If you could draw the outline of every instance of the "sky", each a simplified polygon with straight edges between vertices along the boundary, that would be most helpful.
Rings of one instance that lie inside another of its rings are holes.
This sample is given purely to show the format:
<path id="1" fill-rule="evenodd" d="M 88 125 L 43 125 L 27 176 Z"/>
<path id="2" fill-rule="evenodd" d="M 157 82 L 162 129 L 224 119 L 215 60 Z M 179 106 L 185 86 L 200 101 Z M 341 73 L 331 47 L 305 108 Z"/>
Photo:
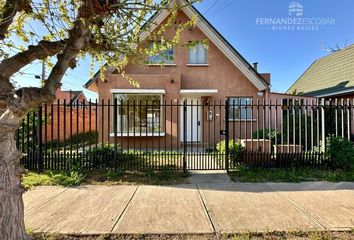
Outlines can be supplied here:
<path id="1" fill-rule="evenodd" d="M 194 5 L 209 21 L 236 49 L 249 63 L 258 62 L 258 72 L 271 72 L 271 87 L 273 92 L 285 92 L 311 64 L 317 59 L 330 54 L 330 48 L 343 48 L 354 43 L 354 0 L 296 0 L 302 7 L 297 6 L 297 17 L 311 22 L 305 29 L 296 30 L 292 29 L 298 27 L 293 22 L 288 25 L 289 29 L 278 29 L 281 27 L 276 21 L 289 18 L 289 6 L 292 0 L 205 0 Z M 89 67 L 90 59 L 80 60 L 78 67 L 73 70 L 69 70 L 63 80 L 62 90 L 83 90 L 83 85 L 89 78 Z M 18 86 L 38 86 L 39 80 L 35 79 L 34 74 L 41 74 L 41 62 L 37 62 L 22 69 L 25 74 L 13 76 Z M 96 95 L 85 90 L 86 97 L 95 99 Z"/>

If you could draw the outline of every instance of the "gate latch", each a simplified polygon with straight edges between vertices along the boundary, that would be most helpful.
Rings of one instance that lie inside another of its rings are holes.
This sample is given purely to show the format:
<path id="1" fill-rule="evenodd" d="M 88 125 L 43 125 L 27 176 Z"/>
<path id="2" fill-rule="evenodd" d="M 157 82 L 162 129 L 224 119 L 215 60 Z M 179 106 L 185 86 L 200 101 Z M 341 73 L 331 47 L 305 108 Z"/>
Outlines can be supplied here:
<path id="1" fill-rule="evenodd" d="M 220 135 L 226 135 L 226 130 L 220 130 Z"/>

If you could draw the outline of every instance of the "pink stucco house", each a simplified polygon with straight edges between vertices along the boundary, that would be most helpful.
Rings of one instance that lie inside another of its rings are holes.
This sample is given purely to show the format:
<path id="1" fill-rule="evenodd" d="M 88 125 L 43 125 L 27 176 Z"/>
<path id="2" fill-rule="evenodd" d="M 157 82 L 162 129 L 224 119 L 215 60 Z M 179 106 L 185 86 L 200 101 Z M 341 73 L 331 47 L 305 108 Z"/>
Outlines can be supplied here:
<path id="1" fill-rule="evenodd" d="M 143 146 L 152 147 L 158 144 L 166 144 L 177 147 L 184 140 L 190 143 L 208 144 L 217 142 L 222 138 L 219 133 L 224 121 L 223 113 L 213 109 L 209 109 L 205 102 L 222 101 L 228 97 L 230 104 L 245 105 L 250 105 L 258 102 L 269 102 L 272 95 L 281 105 L 281 96 L 270 93 L 270 74 L 257 72 L 257 64 L 251 65 L 191 4 L 179 10 L 176 22 L 182 23 L 190 20 L 193 16 L 197 16 L 197 22 L 194 28 L 184 30 L 181 37 L 181 42 L 208 40 L 208 46 L 201 44 L 189 48 L 185 47 L 180 47 L 168 50 L 165 54 L 169 56 L 169 60 L 162 66 L 157 63 L 162 60 L 158 56 L 149 58 L 149 64 L 143 65 L 128 64 L 125 69 L 125 73 L 140 83 L 140 88 L 134 88 L 116 69 L 109 69 L 105 74 L 105 80 L 99 79 L 99 73 L 85 84 L 87 88 L 98 93 L 100 103 L 102 99 L 113 102 L 114 98 L 127 100 L 144 101 L 153 101 L 177 104 L 184 100 L 188 103 L 200 104 L 199 107 L 187 108 L 187 136 L 183 139 L 183 133 L 179 130 L 184 121 L 178 111 L 169 114 L 170 108 L 141 109 L 118 115 L 117 125 L 118 137 L 125 140 L 121 143 L 131 144 L 135 141 L 141 141 Z M 233 138 L 251 138 L 252 130 L 256 129 L 256 114 L 242 108 L 231 110 L 230 122 L 237 121 L 245 131 L 241 131 Z M 105 117 L 99 120 L 100 140 L 113 142 L 113 121 Z M 153 16 L 158 26 L 165 22 L 169 15 L 165 10 Z M 158 133 L 147 130 L 151 116 L 155 117 L 155 124 L 159 125 Z M 165 32 L 166 37 L 173 37 L 176 29 L 172 28 Z M 135 123 L 126 125 L 127 119 Z M 211 125 L 217 128 L 211 131 Z M 258 114 L 263 114 L 262 108 Z M 141 117 L 140 111 L 144 112 Z M 189 133 L 194 130 L 194 134 Z"/>

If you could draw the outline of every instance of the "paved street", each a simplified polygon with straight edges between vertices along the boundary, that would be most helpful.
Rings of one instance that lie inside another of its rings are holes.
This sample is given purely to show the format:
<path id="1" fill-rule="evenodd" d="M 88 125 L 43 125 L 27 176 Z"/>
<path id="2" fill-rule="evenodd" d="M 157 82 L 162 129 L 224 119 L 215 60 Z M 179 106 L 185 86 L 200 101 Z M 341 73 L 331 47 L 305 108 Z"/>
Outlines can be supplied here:
<path id="1" fill-rule="evenodd" d="M 81 186 L 73 188 L 55 187 L 38 187 L 25 193 L 24 197 L 25 205 L 25 219 L 26 227 L 36 232 L 48 232 L 68 234 L 99 234 L 108 233 L 145 234 L 154 233 L 169 234 L 186 233 L 190 234 L 219 232 L 226 233 L 249 231 L 270 231 L 277 230 L 281 231 L 310 230 L 345 230 L 354 228 L 354 183 L 337 183 L 315 182 L 294 184 L 280 183 L 206 183 L 197 183 L 173 186 Z"/>

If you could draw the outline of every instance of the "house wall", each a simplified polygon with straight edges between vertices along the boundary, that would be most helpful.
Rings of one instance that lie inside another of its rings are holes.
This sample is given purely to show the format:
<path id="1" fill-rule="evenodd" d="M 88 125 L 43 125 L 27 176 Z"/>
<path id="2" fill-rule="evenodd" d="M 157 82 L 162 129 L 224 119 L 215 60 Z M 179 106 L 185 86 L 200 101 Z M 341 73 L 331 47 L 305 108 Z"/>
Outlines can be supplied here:
<path id="1" fill-rule="evenodd" d="M 56 100 L 53 101 L 53 112 L 51 108 L 51 105 L 47 105 L 47 114 L 46 119 L 47 123 L 46 126 L 42 126 L 42 137 L 43 141 L 51 142 L 51 140 L 56 141 L 62 141 L 70 138 L 70 133 L 72 136 L 89 131 L 89 125 L 91 125 L 91 129 L 93 132 L 96 128 L 95 118 L 96 114 L 96 107 L 94 106 L 91 107 L 91 114 L 89 113 L 88 102 L 85 102 L 86 106 L 84 111 L 82 107 L 77 108 L 75 101 L 70 111 L 70 99 L 74 98 L 75 94 L 68 91 L 61 91 L 61 89 L 57 89 L 56 94 Z M 79 104 L 81 104 L 86 100 L 85 96 L 82 92 L 76 99 Z M 41 113 L 45 114 L 44 107 Z M 64 107 L 64 99 L 65 101 L 67 107 Z M 90 114 L 91 116 L 91 123 L 90 120 Z M 72 126 L 70 131 L 70 125 Z M 43 121 L 45 119 L 43 116 Z"/>
<path id="2" fill-rule="evenodd" d="M 96 114 L 96 108 L 94 107 L 91 108 L 91 115 L 87 106 L 85 109 L 81 108 L 73 108 L 72 110 L 68 107 L 64 108 L 63 106 L 57 107 L 57 105 L 53 105 L 53 113 L 51 110 L 50 105 L 47 109 L 47 125 L 42 127 L 42 137 L 43 141 L 47 141 L 48 143 L 52 140 L 57 142 L 57 140 L 62 141 L 80 133 L 89 132 L 91 127 L 91 132 L 95 131 L 96 127 L 96 120 L 95 122 Z"/>
<path id="3" fill-rule="evenodd" d="M 210 102 L 216 101 L 218 104 L 220 100 L 223 104 L 226 97 L 246 97 L 259 98 L 260 103 L 268 95 L 264 94 L 261 98 L 257 96 L 258 90 L 242 72 L 210 41 L 207 52 L 207 66 L 188 66 L 188 49 L 184 47 L 179 47 L 175 49 L 175 60 L 176 64 L 171 66 L 145 66 L 132 64 L 128 64 L 125 69 L 125 73 L 139 82 L 141 89 L 165 89 L 166 91 L 164 98 L 167 102 L 177 103 L 185 97 L 180 94 L 180 89 L 217 89 L 218 92 L 208 97 Z M 133 87 L 118 73 L 113 74 L 107 74 L 105 81 L 97 81 L 97 87 L 99 94 L 99 100 L 108 99 L 113 103 L 113 97 L 110 89 L 132 89 Z M 224 120 L 221 116 L 217 117 L 218 108 L 213 112 L 214 116 L 212 121 L 206 122 L 207 107 L 205 107 L 202 114 L 202 132 L 211 139 L 205 141 L 219 142 L 223 138 L 220 134 L 220 127 L 223 128 Z M 208 38 L 197 28 L 184 30 L 181 36 L 181 44 L 192 41 L 204 40 Z M 100 136 L 106 142 L 113 142 L 113 138 L 109 138 L 109 133 L 112 129 L 112 119 L 108 125 L 108 119 L 104 117 L 104 120 L 99 122 Z M 176 128 L 170 129 L 166 127 L 166 135 L 167 141 L 173 141 L 173 147 L 178 147 L 179 143 L 178 138 L 180 137 Z M 156 146 L 156 144 L 165 144 L 165 137 L 146 137 L 139 139 L 144 147 L 146 140 L 150 146 Z M 248 124 L 247 131 L 243 130 L 238 138 L 245 138 L 247 133 L 250 138 L 252 126 L 250 126 L 253 121 L 241 122 L 241 129 L 245 129 Z M 167 116 L 167 127 L 171 121 L 173 126 L 181 122 L 175 110 L 170 120 Z M 175 22 L 185 22 L 189 20 L 183 12 L 180 12 Z M 166 31 L 166 37 L 172 38 L 174 35 L 174 29 Z M 122 143 L 130 143 L 136 141 L 132 137 L 123 139 Z M 208 127 L 210 125 L 215 126 L 215 130 Z"/>

